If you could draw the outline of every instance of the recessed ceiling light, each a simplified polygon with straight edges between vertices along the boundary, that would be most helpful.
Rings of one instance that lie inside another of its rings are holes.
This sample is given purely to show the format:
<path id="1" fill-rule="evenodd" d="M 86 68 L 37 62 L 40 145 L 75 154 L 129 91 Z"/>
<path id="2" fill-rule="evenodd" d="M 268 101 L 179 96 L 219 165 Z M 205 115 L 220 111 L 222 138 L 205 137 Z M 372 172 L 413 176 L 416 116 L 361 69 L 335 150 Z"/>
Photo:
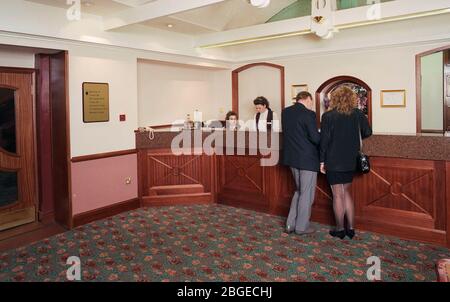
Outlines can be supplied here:
<path id="1" fill-rule="evenodd" d="M 173 28 L 173 24 L 167 24 L 168 29 L 169 28 Z"/>

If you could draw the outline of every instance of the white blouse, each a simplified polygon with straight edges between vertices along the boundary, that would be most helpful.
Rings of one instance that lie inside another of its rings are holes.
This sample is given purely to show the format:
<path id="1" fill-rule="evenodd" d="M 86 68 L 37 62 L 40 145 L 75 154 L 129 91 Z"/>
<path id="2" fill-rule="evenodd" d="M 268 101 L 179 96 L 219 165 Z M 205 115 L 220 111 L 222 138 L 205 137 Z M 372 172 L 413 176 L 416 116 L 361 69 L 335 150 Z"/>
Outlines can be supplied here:
<path id="1" fill-rule="evenodd" d="M 258 126 L 259 131 L 263 132 L 267 132 L 267 118 L 269 111 L 269 110 L 264 111 L 266 112 L 261 113 L 259 121 Z M 272 130 L 274 132 L 280 132 L 280 121 L 276 113 L 274 112 L 273 111 Z M 256 113 L 253 118 L 254 122 L 252 124 L 252 130 L 255 131 L 257 130 L 256 125 L 256 117 L 257 113 Z"/>

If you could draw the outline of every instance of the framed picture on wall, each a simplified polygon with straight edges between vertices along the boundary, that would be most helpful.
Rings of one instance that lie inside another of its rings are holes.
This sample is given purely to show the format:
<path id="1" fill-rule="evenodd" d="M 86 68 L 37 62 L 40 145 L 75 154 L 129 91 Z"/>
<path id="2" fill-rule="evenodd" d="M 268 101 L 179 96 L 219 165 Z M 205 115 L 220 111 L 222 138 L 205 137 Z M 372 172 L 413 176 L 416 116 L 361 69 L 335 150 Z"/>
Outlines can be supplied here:
<path id="1" fill-rule="evenodd" d="M 381 107 L 386 108 L 397 108 L 406 107 L 406 90 L 382 90 L 381 93 Z"/>
<path id="2" fill-rule="evenodd" d="M 109 114 L 109 83 L 99 83 L 85 82 L 82 84 L 83 102 L 83 122 L 86 123 L 104 122 L 108 122 L 110 117 Z"/>
<path id="3" fill-rule="evenodd" d="M 292 99 L 295 100 L 298 93 L 302 92 L 303 91 L 308 91 L 308 85 L 306 84 L 301 84 L 297 85 L 292 85 Z"/>

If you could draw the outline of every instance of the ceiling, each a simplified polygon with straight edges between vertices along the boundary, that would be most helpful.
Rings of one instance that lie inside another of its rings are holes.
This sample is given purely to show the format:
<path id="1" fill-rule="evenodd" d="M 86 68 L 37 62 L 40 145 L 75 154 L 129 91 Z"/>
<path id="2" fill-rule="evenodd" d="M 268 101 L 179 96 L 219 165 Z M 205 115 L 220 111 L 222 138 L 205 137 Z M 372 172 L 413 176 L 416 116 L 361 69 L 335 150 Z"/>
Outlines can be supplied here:
<path id="1" fill-rule="evenodd" d="M 258 8 L 251 5 L 248 0 L 81 0 L 81 18 L 84 13 L 94 14 L 102 17 L 103 31 L 114 31 L 125 28 L 135 30 L 129 26 L 139 24 L 149 28 L 155 28 L 170 32 L 176 32 L 190 35 L 193 39 L 195 48 L 210 48 L 223 47 L 285 37 L 313 34 L 311 18 L 300 18 L 311 14 L 311 0 L 272 0 L 269 6 L 262 8 Z M 379 5 L 368 5 L 367 0 L 336 0 L 336 9 L 333 13 L 333 32 L 360 26 L 367 26 L 384 22 L 395 22 L 413 18 L 419 18 L 433 15 L 450 13 L 449 0 L 435 0 L 431 1 L 415 0 L 381 0 Z M 24 0 L 31 2 L 63 8 L 68 8 L 67 0 Z M 372 15 L 378 11 L 380 17 L 375 19 Z"/>
<path id="2" fill-rule="evenodd" d="M 116 2 L 112 0 L 82 0 L 82 12 L 99 15 L 103 16 L 116 13 L 122 10 L 129 8 L 129 6 Z M 68 8 L 67 0 L 26 0 L 26 1 L 38 3 L 46 5 L 58 7 L 63 8 Z"/>
<path id="3" fill-rule="evenodd" d="M 218 3 L 192 9 L 177 13 L 151 19 L 147 21 L 137 23 L 148 26 L 171 31 L 192 35 L 196 35 L 217 32 L 265 23 L 273 16 L 298 0 L 273 0 L 269 6 L 263 9 L 256 8 L 249 4 L 247 0 L 227 0 Z M 135 8 L 145 4 L 152 3 L 164 5 L 168 0 L 81 0 L 82 4 L 82 12 L 98 15 L 106 18 L 130 9 Z M 26 1 L 64 8 L 68 7 L 65 0 L 26 0 Z M 188 1 L 186 0 L 177 0 L 180 1 Z M 172 26 L 170 29 L 168 25 Z"/>

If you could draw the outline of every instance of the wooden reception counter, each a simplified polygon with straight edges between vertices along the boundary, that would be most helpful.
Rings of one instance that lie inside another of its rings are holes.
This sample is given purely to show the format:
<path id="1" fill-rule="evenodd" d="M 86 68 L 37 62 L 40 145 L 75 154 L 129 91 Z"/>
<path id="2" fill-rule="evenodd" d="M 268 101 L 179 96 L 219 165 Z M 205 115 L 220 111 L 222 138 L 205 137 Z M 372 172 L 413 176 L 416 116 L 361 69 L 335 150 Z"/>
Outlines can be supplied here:
<path id="1" fill-rule="evenodd" d="M 442 245 L 450 246 L 450 138 L 439 136 L 375 135 L 364 142 L 364 150 L 371 158 L 372 170 L 370 174 L 356 177 L 351 190 L 356 204 L 357 228 Z M 136 144 L 139 160 L 139 190 L 142 206 L 202 203 L 218 203 L 255 210 L 277 215 L 287 216 L 294 189 L 293 179 L 288 168 L 280 164 L 265 167 L 260 165 L 262 154 L 254 154 L 252 149 L 232 149 L 244 155 L 209 155 L 199 149 L 196 154 L 176 156 L 171 152 L 171 142 L 180 132 L 156 131 L 153 141 L 149 139 L 148 133 L 136 133 Z M 314 221 L 332 225 L 334 221 L 332 206 L 332 194 L 324 176 L 319 175 L 312 217 Z M 228 146 L 217 141 L 214 146 L 215 150 L 226 150 Z M 203 142 L 210 133 L 204 132 L 199 135 Z"/>

